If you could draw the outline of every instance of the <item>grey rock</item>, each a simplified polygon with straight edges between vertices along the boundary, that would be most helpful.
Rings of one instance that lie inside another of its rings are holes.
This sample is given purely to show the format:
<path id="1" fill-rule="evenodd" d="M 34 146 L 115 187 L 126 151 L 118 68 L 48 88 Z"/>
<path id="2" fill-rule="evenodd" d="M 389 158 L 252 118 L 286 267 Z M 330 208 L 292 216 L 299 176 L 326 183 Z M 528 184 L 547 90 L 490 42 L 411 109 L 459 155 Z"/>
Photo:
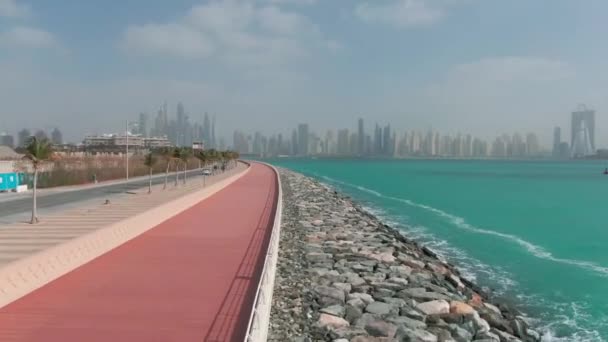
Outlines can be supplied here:
<path id="1" fill-rule="evenodd" d="M 320 312 L 339 317 L 344 317 L 345 313 L 345 307 L 344 307 L 340 305 L 332 305 L 321 309 Z"/>
<path id="2" fill-rule="evenodd" d="M 386 303 L 380 302 L 373 302 L 366 306 L 365 311 L 372 314 L 381 315 L 385 315 L 389 314 L 392 310 L 392 306 Z"/>
<path id="3" fill-rule="evenodd" d="M 332 284 L 332 286 L 337 288 L 343 290 L 345 294 L 346 295 L 351 292 L 352 288 L 352 285 L 349 283 L 344 283 L 336 282 Z"/>
<path id="4" fill-rule="evenodd" d="M 434 315 L 445 314 L 449 313 L 450 307 L 448 302 L 444 300 L 435 300 L 427 302 L 421 303 L 415 307 L 422 312 L 427 315 Z"/>
<path id="5" fill-rule="evenodd" d="M 421 329 L 411 329 L 405 326 L 401 326 L 397 329 L 395 337 L 396 337 L 398 341 L 407 342 L 438 342 L 437 336 L 425 330 Z"/>
<path id="6" fill-rule="evenodd" d="M 354 292 L 356 293 L 352 293 L 348 294 L 347 298 L 350 300 L 350 299 L 357 298 L 361 299 L 364 303 L 369 304 L 375 301 L 372 296 L 366 293 L 362 293 Z"/>
<path id="7" fill-rule="evenodd" d="M 324 253 L 313 252 L 307 254 L 307 259 L 312 262 L 323 262 L 331 260 L 333 260 L 332 258 L 332 254 Z"/>
<path id="8" fill-rule="evenodd" d="M 361 307 L 354 306 L 349 304 L 347 304 L 345 308 L 345 319 L 350 322 L 348 323 L 353 323 L 361 317 L 363 313 Z M 357 300 L 361 300 L 359 299 L 354 299 Z"/>
<path id="9" fill-rule="evenodd" d="M 343 291 L 333 287 L 325 286 L 315 286 L 314 291 L 318 297 L 318 301 L 322 306 L 326 306 L 336 304 L 344 304 L 345 300 L 345 295 Z"/>
<path id="10" fill-rule="evenodd" d="M 413 298 L 419 300 L 425 301 L 430 300 L 450 300 L 450 297 L 437 293 L 433 292 L 429 292 L 424 288 L 410 288 L 400 291 L 397 295 L 398 297 L 403 298 Z"/>
<path id="11" fill-rule="evenodd" d="M 498 336 L 501 342 L 520 342 L 522 341 L 518 338 L 512 335 L 505 332 L 499 330 L 495 328 L 492 328 L 490 332 Z"/>
<path id="12" fill-rule="evenodd" d="M 360 298 L 353 298 L 347 301 L 347 305 L 358 308 L 358 309 L 362 310 L 368 305 Z"/>
<path id="13" fill-rule="evenodd" d="M 426 328 L 427 325 L 422 321 L 410 318 L 403 316 L 392 316 L 386 318 L 386 321 L 390 322 L 396 325 L 404 325 L 412 329 L 421 329 Z"/>
<path id="14" fill-rule="evenodd" d="M 472 340 L 473 336 L 469 331 L 456 324 L 449 324 L 448 328 L 451 333 L 452 337 L 458 342 L 467 342 Z"/>
<path id="15" fill-rule="evenodd" d="M 380 337 L 387 337 L 391 338 L 395 335 L 397 328 L 396 326 L 385 321 L 381 320 L 376 320 L 366 323 L 365 329 L 371 336 Z"/>

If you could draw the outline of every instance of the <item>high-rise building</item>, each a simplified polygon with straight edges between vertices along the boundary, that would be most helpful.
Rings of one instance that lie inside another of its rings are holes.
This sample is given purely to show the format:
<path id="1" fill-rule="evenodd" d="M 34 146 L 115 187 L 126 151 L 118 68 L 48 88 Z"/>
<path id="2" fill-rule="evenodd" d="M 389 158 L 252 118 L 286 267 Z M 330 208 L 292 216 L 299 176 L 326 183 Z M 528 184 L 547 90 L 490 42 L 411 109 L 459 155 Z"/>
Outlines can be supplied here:
<path id="1" fill-rule="evenodd" d="M 380 126 L 376 123 L 374 133 L 374 140 L 373 138 L 374 143 L 373 154 L 378 155 L 382 153 L 382 130 Z"/>
<path id="2" fill-rule="evenodd" d="M 540 152 L 540 147 L 538 139 L 535 133 L 528 133 L 526 136 L 526 154 L 528 157 L 532 157 L 537 156 Z"/>
<path id="3" fill-rule="evenodd" d="M 63 144 L 63 139 L 62 132 L 57 128 L 56 128 L 52 131 L 51 136 L 51 142 L 56 145 L 60 145 Z"/>
<path id="4" fill-rule="evenodd" d="M 554 157 L 559 157 L 560 155 L 561 134 L 561 129 L 560 127 L 556 127 L 554 128 L 553 137 L 553 148 L 552 153 Z"/>
<path id="5" fill-rule="evenodd" d="M 248 140 L 244 133 L 243 133 L 239 131 L 234 131 L 233 138 L 233 149 L 237 152 L 241 154 L 248 154 L 249 152 L 249 147 Z"/>
<path id="6" fill-rule="evenodd" d="M 203 141 L 209 144 L 211 139 L 211 126 L 209 117 L 207 113 L 206 112 L 204 116 L 203 127 L 203 138 L 202 136 Z"/>
<path id="7" fill-rule="evenodd" d="M 22 129 L 22 130 L 18 132 L 18 147 L 22 147 L 26 145 L 32 135 L 30 131 L 27 129 Z"/>
<path id="8" fill-rule="evenodd" d="M 595 140 L 595 111 L 588 109 L 585 105 L 580 105 L 576 111 L 572 112 L 571 125 L 571 139 L 570 144 L 573 149 L 574 150 L 578 142 L 579 150 L 589 154 L 594 154 L 596 149 Z M 583 151 L 587 148 L 580 147 L 580 143 L 586 139 L 590 140 L 589 141 L 591 151 Z M 586 134 L 586 138 L 582 136 Z"/>
<path id="9" fill-rule="evenodd" d="M 364 122 L 362 118 L 359 118 L 358 123 L 358 154 L 361 155 L 365 154 L 365 137 L 364 126 Z"/>
<path id="10" fill-rule="evenodd" d="M 386 125 L 383 130 L 382 147 L 382 154 L 386 156 L 390 156 L 392 154 L 391 147 L 392 147 L 391 140 L 391 131 L 390 124 Z"/>
<path id="11" fill-rule="evenodd" d="M 145 113 L 141 113 L 139 114 L 138 127 L 138 133 L 144 137 L 148 137 L 149 133 L 148 128 L 148 115 Z"/>
<path id="12" fill-rule="evenodd" d="M 297 132 L 295 129 L 292 131 L 291 144 L 291 149 L 290 151 L 291 155 L 297 155 L 298 151 L 298 137 Z"/>
<path id="13" fill-rule="evenodd" d="M 304 156 L 309 154 L 309 129 L 308 124 L 299 124 L 298 127 L 298 153 L 296 154 Z"/>
<path id="14" fill-rule="evenodd" d="M 212 148 L 216 148 L 216 140 L 215 129 L 216 121 L 215 114 L 212 119 L 210 134 L 210 145 Z"/>
<path id="15" fill-rule="evenodd" d="M 8 146 L 8 147 L 12 148 L 16 147 L 14 145 L 14 138 L 13 136 L 8 134 L 9 133 L 1 133 L 0 136 L 0 145 Z"/>
<path id="16" fill-rule="evenodd" d="M 342 155 L 347 155 L 349 151 L 348 152 L 349 146 L 349 130 L 347 129 L 340 129 L 342 130 L 338 130 L 337 145 L 337 154 Z"/>

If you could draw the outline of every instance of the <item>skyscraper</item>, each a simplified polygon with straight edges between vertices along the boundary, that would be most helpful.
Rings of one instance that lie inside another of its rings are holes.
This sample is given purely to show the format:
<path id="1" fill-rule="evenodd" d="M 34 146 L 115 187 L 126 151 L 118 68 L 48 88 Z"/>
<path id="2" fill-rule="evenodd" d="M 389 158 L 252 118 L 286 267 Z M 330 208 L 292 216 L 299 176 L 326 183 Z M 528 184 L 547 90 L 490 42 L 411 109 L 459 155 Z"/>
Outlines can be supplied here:
<path id="1" fill-rule="evenodd" d="M 212 148 L 216 148 L 216 140 L 215 129 L 216 121 L 215 114 L 212 119 L 212 121 L 210 133 L 210 145 Z"/>
<path id="2" fill-rule="evenodd" d="M 561 134 L 561 129 L 560 127 L 556 127 L 554 128 L 553 137 L 553 148 L 552 153 L 554 157 L 559 157 L 560 155 Z"/>
<path id="3" fill-rule="evenodd" d="M 7 147 L 14 148 L 14 138 L 13 136 L 8 134 L 9 133 L 3 133 L 1 134 L 0 135 L 0 145 L 9 146 Z"/>
<path id="4" fill-rule="evenodd" d="M 139 114 L 138 127 L 138 133 L 142 135 L 144 137 L 148 137 L 149 132 L 148 131 L 148 115 L 145 113 L 141 113 Z"/>
<path id="5" fill-rule="evenodd" d="M 52 131 L 51 136 L 51 142 L 56 145 L 59 145 L 63 144 L 63 139 L 61 131 L 57 128 L 56 128 Z"/>
<path id="6" fill-rule="evenodd" d="M 30 131 L 27 129 L 22 129 L 22 130 L 18 132 L 18 147 L 22 147 L 26 145 L 32 135 Z"/>
<path id="7" fill-rule="evenodd" d="M 298 127 L 298 155 L 308 155 L 309 147 L 309 129 L 308 124 L 299 124 Z"/>
<path id="8" fill-rule="evenodd" d="M 295 156 L 298 152 L 298 137 L 297 132 L 295 129 L 292 131 L 291 144 L 291 149 L 290 153 Z"/>
<path id="9" fill-rule="evenodd" d="M 364 122 L 362 118 L 359 118 L 358 123 L 358 154 L 361 155 L 365 154 L 365 137 L 364 126 Z"/>
<path id="10" fill-rule="evenodd" d="M 392 144 L 391 143 L 391 131 L 390 124 L 386 126 L 385 126 L 383 131 L 382 148 L 382 154 L 386 156 L 392 155 L 391 154 L 391 148 Z"/>
<path id="11" fill-rule="evenodd" d="M 595 111 L 588 109 L 585 105 L 580 105 L 576 111 L 572 112 L 571 129 L 571 140 L 570 144 L 574 150 L 575 143 L 580 143 L 584 137 L 578 135 L 585 134 L 589 141 L 591 150 L 590 153 L 594 153 L 596 148 L 595 141 Z"/>
<path id="12" fill-rule="evenodd" d="M 207 113 L 206 112 L 204 116 L 203 127 L 203 138 L 202 136 L 203 141 L 207 144 L 210 144 L 211 136 L 211 127 L 209 117 Z"/>

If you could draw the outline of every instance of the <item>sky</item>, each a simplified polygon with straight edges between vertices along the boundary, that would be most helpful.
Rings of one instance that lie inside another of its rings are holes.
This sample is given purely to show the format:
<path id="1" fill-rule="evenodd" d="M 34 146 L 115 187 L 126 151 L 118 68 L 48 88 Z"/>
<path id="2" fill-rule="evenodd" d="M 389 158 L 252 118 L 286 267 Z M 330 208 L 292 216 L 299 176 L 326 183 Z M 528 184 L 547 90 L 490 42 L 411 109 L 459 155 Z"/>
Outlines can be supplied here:
<path id="1" fill-rule="evenodd" d="M 569 132 L 569 113 L 582 103 L 596 110 L 597 145 L 608 146 L 608 45 L 605 41 L 608 30 L 608 0 L 215 0 L 211 1 L 165 0 L 86 1 L 78 0 L 0 0 L 0 130 L 14 134 L 23 127 L 49 130 L 58 126 L 69 140 L 78 141 L 87 133 L 115 132 L 124 126 L 124 119 L 135 119 L 140 111 L 154 114 L 165 100 L 174 116 L 177 103 L 181 101 L 192 119 L 198 120 L 206 112 L 216 116 L 219 135 L 230 137 L 233 130 L 287 133 L 300 122 L 308 122 L 313 130 L 356 128 L 356 118 L 363 117 L 369 133 L 374 122 L 391 124 L 397 131 L 434 129 L 447 134 L 470 133 L 488 140 L 502 133 L 534 132 L 549 146 L 554 125 Z"/>

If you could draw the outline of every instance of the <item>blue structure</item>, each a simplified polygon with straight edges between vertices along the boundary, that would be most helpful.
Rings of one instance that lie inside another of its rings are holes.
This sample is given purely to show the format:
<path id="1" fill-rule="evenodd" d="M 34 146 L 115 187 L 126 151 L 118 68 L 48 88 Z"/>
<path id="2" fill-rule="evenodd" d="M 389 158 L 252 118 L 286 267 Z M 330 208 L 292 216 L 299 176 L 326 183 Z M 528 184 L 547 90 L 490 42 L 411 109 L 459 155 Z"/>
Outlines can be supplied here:
<path id="1" fill-rule="evenodd" d="M 13 173 L 2 173 L 4 174 L 0 174 L 0 191 L 9 191 L 16 190 L 18 185 L 20 185 L 23 178 L 23 174 Z"/>

